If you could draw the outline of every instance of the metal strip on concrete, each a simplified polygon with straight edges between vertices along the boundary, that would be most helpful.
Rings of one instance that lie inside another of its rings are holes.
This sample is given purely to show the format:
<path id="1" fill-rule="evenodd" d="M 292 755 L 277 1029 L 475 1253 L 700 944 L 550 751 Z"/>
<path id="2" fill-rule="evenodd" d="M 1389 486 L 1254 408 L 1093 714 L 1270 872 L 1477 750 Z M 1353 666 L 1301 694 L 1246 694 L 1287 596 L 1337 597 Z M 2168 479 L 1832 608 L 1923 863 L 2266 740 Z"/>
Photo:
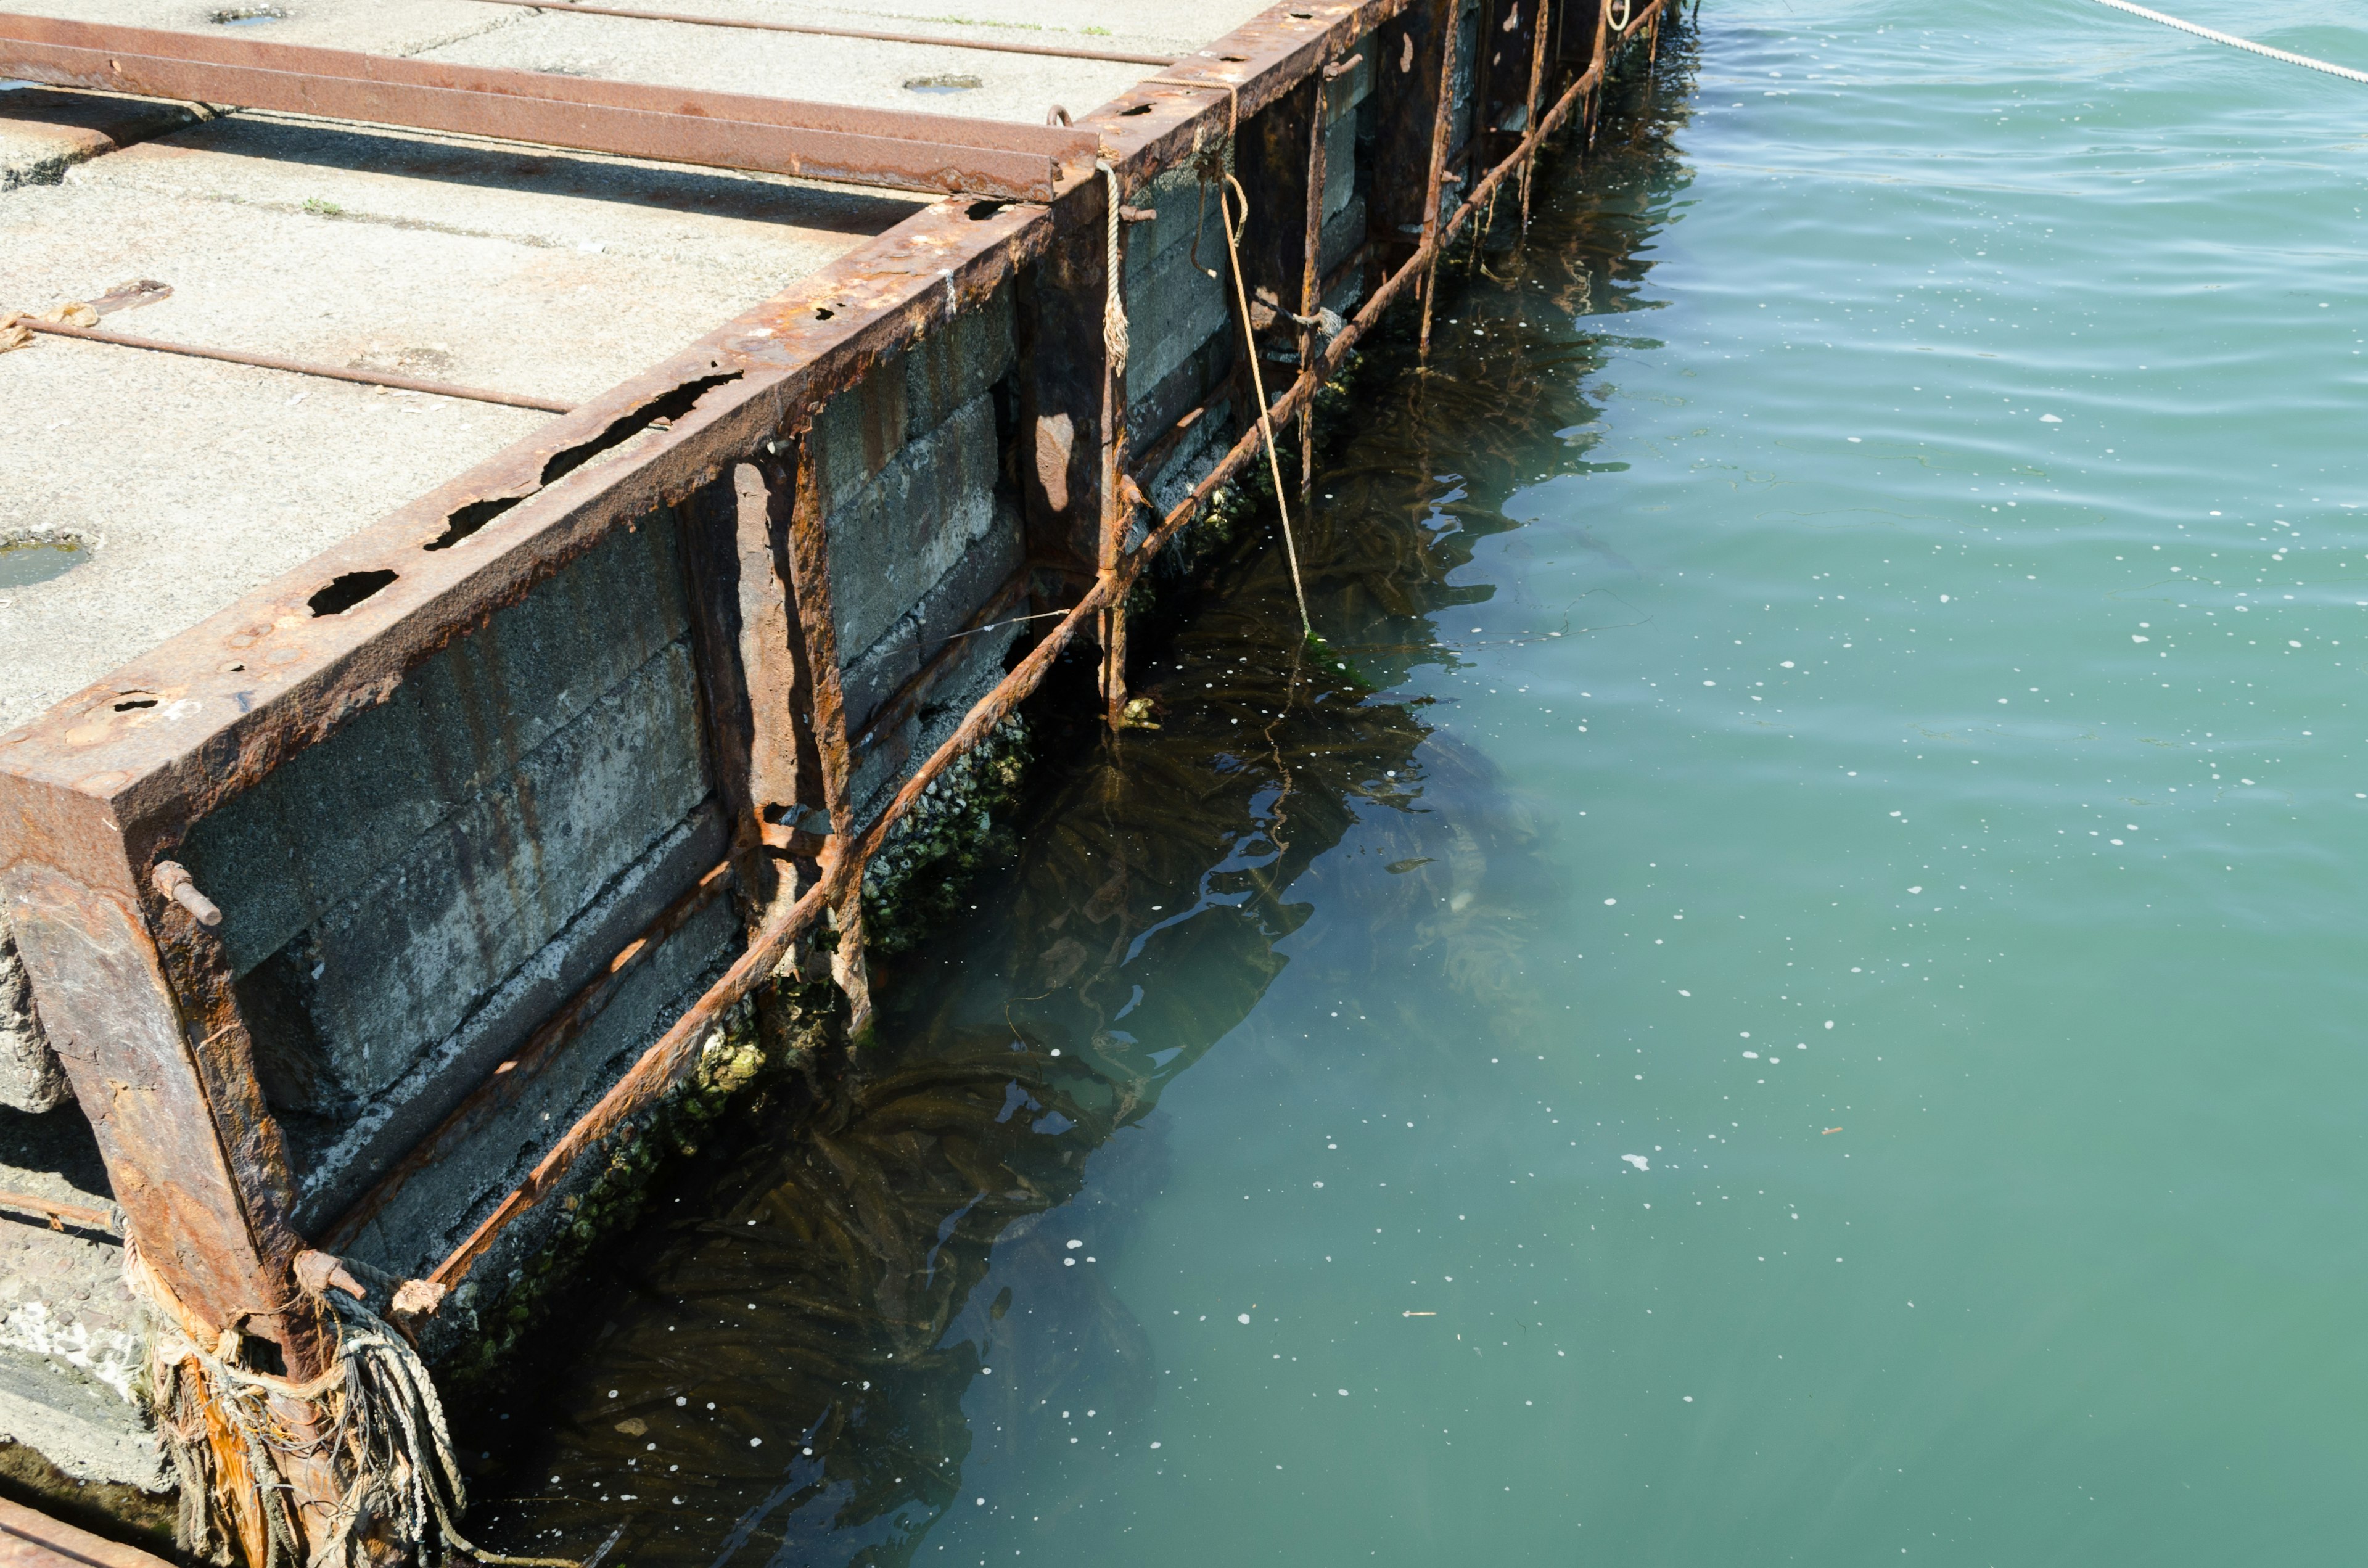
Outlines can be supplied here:
<path id="1" fill-rule="evenodd" d="M 97 1536 L 6 1498 L 0 1498 L 0 1568 L 172 1568 L 165 1561 L 143 1551 Z"/>
<path id="2" fill-rule="evenodd" d="M 0 74 L 56 85 L 274 110 L 507 139 L 633 157 L 890 187 L 1031 199 L 1049 199 L 1062 165 L 1093 158 L 1093 138 L 1066 130 L 683 89 L 127 27 L 105 26 L 0 13 Z"/>

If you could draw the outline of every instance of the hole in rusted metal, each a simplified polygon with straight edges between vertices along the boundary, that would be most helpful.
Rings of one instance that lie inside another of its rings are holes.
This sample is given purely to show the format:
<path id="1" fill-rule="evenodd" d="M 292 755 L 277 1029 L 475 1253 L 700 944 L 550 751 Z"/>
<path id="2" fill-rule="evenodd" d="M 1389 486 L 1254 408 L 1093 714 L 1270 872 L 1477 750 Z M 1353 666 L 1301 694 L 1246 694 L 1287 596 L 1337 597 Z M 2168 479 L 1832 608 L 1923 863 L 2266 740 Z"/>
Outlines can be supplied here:
<path id="1" fill-rule="evenodd" d="M 743 372 L 736 370 L 700 377 L 682 383 L 660 398 L 613 422 L 599 436 L 554 454 L 544 465 L 540 483 L 549 485 L 599 455 L 620 445 L 652 425 L 680 419 L 710 390 L 740 379 Z"/>
<path id="2" fill-rule="evenodd" d="M 1150 113 L 1156 106 L 1153 102 L 1147 102 L 1121 111 L 1121 117 L 1144 115 Z"/>
<path id="3" fill-rule="evenodd" d="M 397 579 L 398 573 L 383 569 L 342 574 L 308 598 L 311 614 L 317 618 L 340 614 L 371 597 Z"/>
<path id="4" fill-rule="evenodd" d="M 947 94 L 978 89 L 984 86 L 983 79 L 975 75 L 958 74 L 941 74 L 934 75 L 907 79 L 903 85 L 905 90 L 927 94 Z"/>
<path id="5" fill-rule="evenodd" d="M 113 704 L 114 711 L 120 712 L 154 708 L 157 704 L 157 699 L 153 697 L 128 696 L 123 699 Z"/>
<path id="6" fill-rule="evenodd" d="M 1246 57 L 1231 56 L 1219 56 L 1218 59 L 1223 62 L 1246 62 Z"/>
<path id="7" fill-rule="evenodd" d="M 90 557 L 89 546 L 83 540 L 72 537 L 0 540 L 0 589 L 26 586 L 61 576 Z"/>
<path id="8" fill-rule="evenodd" d="M 994 217 L 1011 203 L 999 199 L 976 201 L 966 209 L 966 216 L 973 221 L 983 221 Z"/>
<path id="9" fill-rule="evenodd" d="M 246 667 L 244 663 L 232 663 L 222 666 L 222 673 L 243 673 Z"/>
<path id="10" fill-rule="evenodd" d="M 836 312 L 828 308 L 825 307 L 817 307 L 814 312 L 814 319 L 821 321 L 826 321 L 834 318 Z"/>
<path id="11" fill-rule="evenodd" d="M 651 427 L 668 429 L 709 390 L 739 379 L 743 372 L 736 370 L 692 379 L 608 426 L 598 436 L 553 454 L 544 464 L 537 487 L 545 486 Z M 461 542 L 528 498 L 526 494 L 488 498 L 468 503 L 449 515 L 444 531 L 422 548 L 439 551 Z M 828 319 L 828 311 L 817 311 L 818 318 Z"/>
<path id="12" fill-rule="evenodd" d="M 438 551 L 451 547 L 471 536 L 518 503 L 524 497 L 503 497 L 469 503 L 448 516 L 445 530 L 423 548 L 429 551 Z"/>

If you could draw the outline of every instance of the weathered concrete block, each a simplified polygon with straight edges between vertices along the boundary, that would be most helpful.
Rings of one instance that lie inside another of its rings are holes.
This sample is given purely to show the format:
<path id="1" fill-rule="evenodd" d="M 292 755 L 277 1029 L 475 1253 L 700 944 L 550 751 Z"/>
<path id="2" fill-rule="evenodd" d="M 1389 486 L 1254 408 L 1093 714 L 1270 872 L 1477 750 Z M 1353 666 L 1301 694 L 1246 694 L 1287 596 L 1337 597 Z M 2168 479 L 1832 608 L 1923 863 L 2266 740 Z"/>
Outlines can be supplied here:
<path id="1" fill-rule="evenodd" d="M 1133 199 L 1136 205 L 1155 208 L 1157 220 L 1130 227 L 1122 271 L 1131 344 L 1125 386 L 1130 405 L 1151 393 L 1211 338 L 1225 332 L 1230 324 L 1228 282 L 1210 277 L 1204 268 L 1225 269 L 1226 252 L 1213 188 L 1203 204 L 1200 184 L 1189 169 L 1170 173 L 1153 181 Z M 1200 240 L 1195 260 L 1195 232 Z"/>
<path id="2" fill-rule="evenodd" d="M 1025 629 L 1006 625 L 962 640 L 956 666 L 945 674 L 926 701 L 894 725 L 876 732 L 855 756 L 850 789 L 858 822 L 874 821 L 918 761 L 939 746 L 1001 676 L 1009 652 Z"/>
<path id="3" fill-rule="evenodd" d="M 992 393 L 983 390 L 936 426 L 905 445 L 827 516 L 831 555 L 831 578 L 842 664 L 870 649 L 915 602 L 998 524 L 997 491 L 1001 470 L 997 424 Z"/>
<path id="4" fill-rule="evenodd" d="M 847 506 L 907 448 L 939 430 L 1008 374 L 1017 358 L 1011 291 L 1006 285 L 985 304 L 949 322 L 899 355 L 888 357 L 857 386 L 830 399 L 814 425 L 825 508 L 833 514 Z"/>
<path id="5" fill-rule="evenodd" d="M 647 928 L 677 896 L 725 857 L 727 834 L 712 796 L 595 896 L 588 906 L 471 1011 L 462 1023 L 418 1059 L 408 1071 L 324 1142 L 302 1119 L 285 1122 L 299 1169 L 295 1222 L 309 1233 L 320 1231 L 346 1210 L 392 1164 L 426 1136 L 539 1026 L 604 970 L 614 956 Z"/>
<path id="6" fill-rule="evenodd" d="M 709 791 L 689 641 L 670 642 L 502 776 L 456 809 L 251 973 L 241 998 L 280 1026 L 257 1043 L 257 1064 L 275 1104 L 336 1115 L 384 1090 L 585 908 L 600 890 L 684 819 Z"/>
<path id="7" fill-rule="evenodd" d="M 850 733 L 859 733 L 889 698 L 928 661 L 936 658 L 950 640 L 989 597 L 1019 571 L 1025 557 L 1021 520 L 1015 508 L 1003 505 L 997 526 L 973 545 L 845 676 L 845 694 Z M 973 638 L 995 636 L 983 631 Z"/>
<path id="8" fill-rule="evenodd" d="M 43 1034 L 34 1007 L 25 970 L 5 922 L 0 922 L 0 1104 L 28 1113 L 47 1112 L 66 1102 L 72 1091 Z"/>
<path id="9" fill-rule="evenodd" d="M 524 1177 L 549 1149 L 706 988 L 737 947 L 741 936 L 737 915 L 727 899 L 710 906 L 632 969 L 605 1009 L 517 1096 L 500 1135 L 472 1138 L 462 1157 L 443 1162 L 412 1181 L 349 1248 L 350 1253 L 390 1271 L 415 1277 L 439 1264 Z M 499 1280 L 546 1241 L 552 1228 L 569 1220 L 564 1203 L 554 1199 L 538 1207 L 525 1222 L 511 1227 L 472 1275 L 480 1280 Z M 585 1182 L 597 1178 L 602 1161 L 582 1161 L 576 1170 Z"/>
<path id="10" fill-rule="evenodd" d="M 57 183 L 71 166 L 195 121 L 199 115 L 188 106 L 98 94 L 26 87 L 0 92 L 0 191 L 24 185 Z M 97 293 L 123 279 L 107 279 L 93 288 Z"/>
<path id="11" fill-rule="evenodd" d="M 612 535 L 529 596 L 414 671 L 388 701 L 353 716 L 330 741 L 305 750 L 196 824 L 178 856 L 225 912 L 220 935 L 238 972 L 250 971 L 408 852 L 422 837 L 498 779 L 516 774 L 523 759 L 687 631 L 689 621 L 672 520 L 662 514 Z"/>

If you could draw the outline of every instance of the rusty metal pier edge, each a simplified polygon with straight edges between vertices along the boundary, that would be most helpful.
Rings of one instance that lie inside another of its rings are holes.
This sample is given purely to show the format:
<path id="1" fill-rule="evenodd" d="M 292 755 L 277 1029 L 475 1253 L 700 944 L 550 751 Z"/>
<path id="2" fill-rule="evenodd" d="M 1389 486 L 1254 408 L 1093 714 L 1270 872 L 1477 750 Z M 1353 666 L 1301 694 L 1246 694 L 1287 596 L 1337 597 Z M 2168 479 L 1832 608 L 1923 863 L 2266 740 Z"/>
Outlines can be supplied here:
<path id="1" fill-rule="evenodd" d="M 1136 578 L 1260 449 L 1261 428 L 1252 422 L 1231 449 L 1133 549 L 1104 565 L 1087 592 L 905 782 L 861 838 L 853 840 L 844 797 L 846 732 L 833 678 L 815 682 L 815 726 L 837 743 L 825 748 L 825 777 L 834 833 L 823 852 L 821 879 L 808 892 L 759 926 L 742 957 L 645 1054 L 431 1277 L 436 1283 L 457 1286 L 504 1228 L 555 1188 L 575 1161 L 657 1102 L 689 1073 L 700 1038 L 781 961 L 796 940 L 827 915 L 859 921 L 862 869 L 934 780 L 1013 714 L 1092 616 L 1110 616 L 1110 642 L 1122 648 L 1124 603 Z M 1588 64 L 1462 202 L 1369 297 L 1360 310 L 1269 406 L 1274 426 L 1308 413 L 1316 390 L 1338 372 L 1354 345 L 1410 285 L 1430 289 L 1438 258 L 1510 177 L 1525 176 L 1541 143 L 1599 89 L 1610 63 L 1609 49 L 1648 28 L 1656 39 L 1663 0 L 1651 0 L 1621 33 L 1600 36 Z M 802 583 L 827 580 L 818 518 L 801 547 L 813 554 L 798 574 Z M 844 971 L 842 959 L 833 965 L 860 1021 L 870 1015 L 869 989 Z M 809 630 L 810 660 L 817 670 L 835 669 L 835 654 L 812 646 L 821 638 Z M 1357 8 L 1366 17 L 1404 7 L 1377 5 Z M 1140 488 L 1121 478 L 1131 499 L 1141 501 Z M 1315 137 L 1314 165 L 1321 170 L 1322 142 Z M 1123 513 L 1125 500 L 1104 505 Z"/>
<path id="2" fill-rule="evenodd" d="M 1115 458 L 1079 465 L 1069 484 L 1070 550 L 1049 551 L 973 617 L 982 625 L 1046 575 L 1084 585 L 1073 603 L 866 825 L 848 799 L 847 725 L 807 434 L 824 402 L 1067 245 L 1093 256 L 1078 271 L 1099 283 L 1107 208 L 1297 93 L 1319 125 L 1326 73 L 1364 50 L 1413 93 L 1397 119 L 1422 123 L 1399 161 L 1430 176 L 1416 244 L 1402 239 L 1406 196 L 1378 204 L 1359 253 L 1377 275 L 1354 318 L 1319 349 L 1311 325 L 1320 283 L 1314 257 L 1288 256 L 1300 307 L 1283 321 L 1298 375 L 1269 408 L 1271 427 L 1288 427 L 1391 305 L 1430 282 L 1440 256 L 1513 178 L 1523 193 L 1542 142 L 1592 104 L 1616 50 L 1642 32 L 1656 43 L 1663 0 L 1639 6 L 1615 31 L 1600 0 L 1563 0 L 1520 28 L 1520 5 L 1481 0 L 1479 28 L 1512 34 L 1521 69 L 1474 74 L 1474 132 L 1455 150 L 1436 100 L 1454 90 L 1452 53 L 1467 0 L 1338 0 L 1272 10 L 1076 123 L 1116 177 L 1063 158 L 1042 201 L 968 190 L 931 206 L 693 345 L 248 596 L 0 741 L 0 804 L 12 823 L 0 887 L 51 1037 L 97 1132 L 129 1231 L 188 1317 L 274 1345 L 289 1379 L 314 1379 L 334 1354 L 326 1321 L 296 1286 L 292 1179 L 220 939 L 154 875 L 206 814 L 396 690 L 414 668 L 520 600 L 609 534 L 726 488 L 742 536 L 778 541 L 767 622 L 781 647 L 761 657 L 696 637 L 701 684 L 761 692 L 804 721 L 798 734 L 712 733 L 719 798 L 733 816 L 733 852 L 658 920 L 680 924 L 733 883 L 749 932 L 744 952 L 432 1273 L 437 1284 L 459 1285 L 506 1229 L 557 1191 L 585 1155 L 632 1131 L 696 1067 L 700 1040 L 827 918 L 838 927 L 832 968 L 860 1024 L 869 1008 L 860 930 L 863 870 L 934 780 L 1005 722 L 1083 629 L 1106 619 L 1105 649 L 1121 649 L 1128 590 L 1260 447 L 1258 418 L 1131 550 L 1103 547 L 1144 502 L 1123 438 L 1101 417 L 1106 370 L 1098 355 L 1050 389 Z M 323 1237 L 338 1245 L 448 1139 L 463 1136 L 515 1085 L 489 1080 Z M 618 973 L 664 933 L 655 926 L 545 1023 L 495 1077 L 524 1072 L 598 1007 Z M 1306 234 L 1317 233 L 1324 137 L 1309 130 L 1306 146 Z M 880 707 L 893 713 L 936 675 L 927 665 Z M 787 770 L 814 799 L 780 800 L 768 785 Z M 1110 660 L 1103 686 L 1117 720 L 1124 672 Z M 768 756 L 803 749 L 821 766 L 789 768 Z M 1437 194 L 1452 182 L 1465 193 L 1443 218 Z M 1543 114 L 1540 93 L 1573 72 Z"/>

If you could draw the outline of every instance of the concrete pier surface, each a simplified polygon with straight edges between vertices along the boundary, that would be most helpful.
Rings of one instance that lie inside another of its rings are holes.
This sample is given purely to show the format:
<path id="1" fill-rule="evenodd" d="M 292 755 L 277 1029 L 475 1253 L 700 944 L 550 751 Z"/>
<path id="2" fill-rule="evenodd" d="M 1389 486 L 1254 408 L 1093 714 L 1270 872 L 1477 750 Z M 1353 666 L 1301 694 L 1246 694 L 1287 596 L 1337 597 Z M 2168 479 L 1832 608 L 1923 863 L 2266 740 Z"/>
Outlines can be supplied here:
<path id="1" fill-rule="evenodd" d="M 1 17 L 0 274 L 0 1429 L 59 1480 L 161 1490 L 203 1456 L 163 1437 L 263 1389 L 299 1430 L 353 1312 L 391 1322 L 438 1369 L 495 1364 L 582 1249 L 625 1218 L 678 1119 L 716 1116 L 796 1051 L 861 1045 L 871 1006 L 866 934 L 953 864 L 1017 777 L 1025 700 L 1064 657 L 1126 725 L 1126 622 L 1156 561 L 1261 452 L 1261 377 L 1280 464 L 1299 459 L 1307 407 L 1384 308 L 1418 300 L 1453 237 L 1508 197 L 1548 131 L 1586 115 L 1620 35 L 1596 0 L 1342 0 L 1300 6 L 987 2 L 954 21 L 774 0 L 645 0 L 620 8 L 771 24 L 771 30 L 463 0 L 199 6 L 164 0 L 39 0 Z M 209 1494 L 206 1547 L 259 1560 L 263 1512 L 336 1551 L 334 1496 L 370 1479 L 318 1444 L 245 1506 Z M 1652 37 L 1657 6 L 1622 7 L 1629 37 Z"/>

